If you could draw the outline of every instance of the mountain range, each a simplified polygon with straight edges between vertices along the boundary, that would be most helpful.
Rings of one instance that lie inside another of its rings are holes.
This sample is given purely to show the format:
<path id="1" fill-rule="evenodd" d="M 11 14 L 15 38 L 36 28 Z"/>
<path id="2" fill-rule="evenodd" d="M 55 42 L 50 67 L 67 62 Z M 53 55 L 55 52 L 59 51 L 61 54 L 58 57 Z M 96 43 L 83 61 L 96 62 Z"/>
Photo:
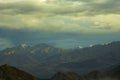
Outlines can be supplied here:
<path id="1" fill-rule="evenodd" d="M 89 73 L 84 75 L 80 75 L 74 72 L 57 72 L 55 75 L 48 79 L 41 79 L 37 78 L 26 72 L 16 68 L 12 66 L 10 66 L 6 64 L 1 66 L 0 67 L 0 80 L 120 80 L 120 65 L 118 66 L 113 66 L 115 67 L 109 70 L 103 71 L 98 71 L 98 70 L 90 72 Z"/>
<path id="2" fill-rule="evenodd" d="M 51 80 L 120 80 L 120 65 L 115 67 L 114 65 L 114 68 L 110 69 L 112 70 L 100 71 L 98 70 L 90 72 L 87 74 L 83 75 L 79 75 L 73 72 L 59 72 L 52 77 Z"/>
<path id="3" fill-rule="evenodd" d="M 29 73 L 30 73 L 36 77 L 43 78 L 49 78 L 53 76 L 56 72 L 74 72 L 78 74 L 82 74 L 83 75 L 89 72 L 96 70 L 109 70 L 113 68 L 113 66 L 118 66 L 116 65 L 120 64 L 120 41 L 116 41 L 111 43 L 95 45 L 83 48 L 82 48 L 64 49 L 55 47 L 50 45 L 45 44 L 41 44 L 33 46 L 31 46 L 24 44 L 19 45 L 12 48 L 8 48 L 0 51 L 0 65 L 6 64 L 14 66 Z"/>

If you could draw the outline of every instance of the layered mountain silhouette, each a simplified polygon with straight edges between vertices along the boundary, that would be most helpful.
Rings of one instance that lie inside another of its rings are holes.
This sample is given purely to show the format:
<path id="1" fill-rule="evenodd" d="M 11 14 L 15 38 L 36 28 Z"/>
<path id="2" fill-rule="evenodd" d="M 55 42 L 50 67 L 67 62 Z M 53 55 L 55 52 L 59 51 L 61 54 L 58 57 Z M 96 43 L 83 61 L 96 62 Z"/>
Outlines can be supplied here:
<path id="1" fill-rule="evenodd" d="M 10 66 L 6 64 L 1 66 L 0 67 L 0 80 L 38 80 L 30 74 L 27 73 L 14 67 Z"/>
<path id="2" fill-rule="evenodd" d="M 106 71 L 96 71 L 98 70 L 94 71 L 93 71 L 87 74 L 81 76 L 76 73 L 72 72 L 59 72 L 53 76 L 50 80 L 120 80 L 120 66 L 118 66 L 110 70 Z"/>
<path id="3" fill-rule="evenodd" d="M 114 67 L 114 68 L 110 70 L 100 71 L 98 70 L 90 72 L 89 73 L 84 75 L 80 75 L 74 72 L 58 72 L 52 77 L 48 79 L 40 79 L 36 78 L 30 74 L 16 68 L 8 65 L 6 64 L 1 66 L 0 67 L 0 80 L 120 80 L 120 66 Z"/>
<path id="4" fill-rule="evenodd" d="M 96 70 L 109 70 L 113 68 L 112 66 L 116 66 L 116 65 L 120 64 L 120 41 L 115 41 L 117 42 L 113 42 L 105 44 L 96 45 L 88 47 L 82 48 L 67 49 L 57 48 L 53 46 L 45 44 L 41 44 L 34 46 L 29 46 L 25 44 L 24 44 L 10 48 L 0 51 L 0 65 L 6 64 L 14 66 L 20 69 L 30 73 L 35 76 L 45 78 L 49 78 L 51 77 L 57 72 L 63 71 L 68 72 L 73 72 L 78 73 L 85 74 L 91 71 Z"/>
<path id="5" fill-rule="evenodd" d="M 82 80 L 82 77 L 79 77 L 81 76 L 73 72 L 58 72 L 58 73 L 54 75 L 51 79 L 52 80 Z"/>

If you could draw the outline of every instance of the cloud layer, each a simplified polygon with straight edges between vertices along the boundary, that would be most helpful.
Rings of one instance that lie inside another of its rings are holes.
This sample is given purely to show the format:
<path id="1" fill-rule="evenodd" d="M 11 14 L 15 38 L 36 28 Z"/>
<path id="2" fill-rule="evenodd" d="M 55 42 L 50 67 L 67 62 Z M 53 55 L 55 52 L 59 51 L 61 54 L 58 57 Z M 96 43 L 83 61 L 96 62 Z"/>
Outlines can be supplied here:
<path id="1" fill-rule="evenodd" d="M 120 15 L 120 1 L 118 0 L 75 0 L 0 0 L 0 28 L 10 29 L 15 30 L 23 30 L 43 32 L 52 32 L 63 33 L 63 32 L 67 33 L 94 34 L 99 33 L 97 34 L 112 33 L 120 33 L 120 21 L 119 23 Z"/>

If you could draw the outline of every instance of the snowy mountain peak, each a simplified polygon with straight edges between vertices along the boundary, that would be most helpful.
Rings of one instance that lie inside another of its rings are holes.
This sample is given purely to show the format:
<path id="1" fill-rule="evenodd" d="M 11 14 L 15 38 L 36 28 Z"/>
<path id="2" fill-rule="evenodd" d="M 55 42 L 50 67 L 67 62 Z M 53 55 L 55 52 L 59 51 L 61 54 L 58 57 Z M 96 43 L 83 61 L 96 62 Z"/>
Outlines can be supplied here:
<path id="1" fill-rule="evenodd" d="M 23 44 L 19 45 L 23 48 L 25 48 L 29 46 L 26 44 Z"/>

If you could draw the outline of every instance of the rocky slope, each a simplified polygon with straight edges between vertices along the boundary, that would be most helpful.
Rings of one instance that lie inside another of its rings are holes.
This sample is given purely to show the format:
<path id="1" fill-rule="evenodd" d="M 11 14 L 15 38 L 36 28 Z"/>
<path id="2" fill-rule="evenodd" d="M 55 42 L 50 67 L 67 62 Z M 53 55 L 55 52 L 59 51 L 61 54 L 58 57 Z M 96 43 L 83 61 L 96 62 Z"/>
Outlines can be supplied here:
<path id="1" fill-rule="evenodd" d="M 98 70 L 87 73 L 89 74 L 83 75 L 81 76 L 75 73 L 71 72 L 60 72 L 56 74 L 54 74 L 56 75 L 52 77 L 51 80 L 120 80 L 120 66 L 118 66 L 108 71 L 100 71 Z"/>
<path id="2" fill-rule="evenodd" d="M 7 65 L 4 65 L 0 66 L 0 80 L 36 80 L 36 78 L 32 76 L 32 75 L 18 69 L 14 67 Z"/>

